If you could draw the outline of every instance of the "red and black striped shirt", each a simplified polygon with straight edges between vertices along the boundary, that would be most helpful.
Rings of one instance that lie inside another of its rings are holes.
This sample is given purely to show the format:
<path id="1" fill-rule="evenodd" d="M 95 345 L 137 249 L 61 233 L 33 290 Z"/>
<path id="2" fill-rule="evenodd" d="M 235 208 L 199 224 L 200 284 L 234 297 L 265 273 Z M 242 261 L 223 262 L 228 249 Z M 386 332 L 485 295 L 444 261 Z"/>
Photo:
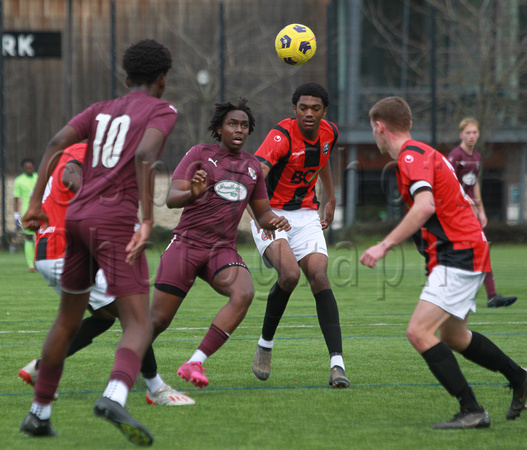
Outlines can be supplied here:
<path id="1" fill-rule="evenodd" d="M 328 162 L 331 153 L 338 139 L 338 130 L 335 124 L 325 120 L 321 121 L 317 137 L 314 141 L 307 140 L 301 133 L 295 118 L 289 118 L 282 121 L 268 133 L 266 138 L 255 154 L 260 162 L 270 167 L 270 171 L 266 179 L 267 190 L 272 208 L 288 210 L 309 209 L 318 209 L 319 203 L 316 196 L 315 187 L 319 172 Z"/>
<path id="2" fill-rule="evenodd" d="M 408 140 L 403 145 L 397 160 L 397 176 L 399 190 L 403 199 L 410 209 L 413 205 L 415 194 L 421 189 L 430 189 L 433 194 L 435 213 L 421 228 L 421 237 L 417 239 L 418 247 L 425 256 L 428 274 L 438 264 L 470 271 L 483 272 L 491 272 L 488 244 L 484 233 L 468 201 L 465 193 L 457 180 L 453 167 L 443 155 L 422 142 Z"/>

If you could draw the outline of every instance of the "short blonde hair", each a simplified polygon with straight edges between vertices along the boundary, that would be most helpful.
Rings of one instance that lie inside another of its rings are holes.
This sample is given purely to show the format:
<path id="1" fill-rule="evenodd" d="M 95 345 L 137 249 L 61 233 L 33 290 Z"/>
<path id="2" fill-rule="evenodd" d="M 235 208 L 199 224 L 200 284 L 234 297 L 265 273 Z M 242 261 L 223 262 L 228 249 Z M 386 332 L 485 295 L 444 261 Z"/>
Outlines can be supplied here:
<path id="1" fill-rule="evenodd" d="M 467 118 L 463 118 L 459 124 L 459 130 L 462 131 L 469 125 L 471 124 L 476 125 L 479 131 L 479 123 L 475 118 L 471 117 L 465 117 Z"/>

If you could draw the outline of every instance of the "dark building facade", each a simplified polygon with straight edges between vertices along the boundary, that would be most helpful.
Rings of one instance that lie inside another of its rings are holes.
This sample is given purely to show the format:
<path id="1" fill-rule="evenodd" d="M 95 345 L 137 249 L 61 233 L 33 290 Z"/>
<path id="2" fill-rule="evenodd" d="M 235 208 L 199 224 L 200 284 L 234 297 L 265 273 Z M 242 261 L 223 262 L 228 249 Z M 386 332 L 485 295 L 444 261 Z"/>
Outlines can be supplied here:
<path id="1" fill-rule="evenodd" d="M 525 184 L 527 127 L 525 45 L 520 45 L 526 39 L 527 3 L 520 0 L 497 0 L 493 2 L 442 2 L 422 0 L 332 0 L 328 6 L 328 85 L 335 101 L 331 112 L 341 127 L 341 150 L 338 165 L 342 173 L 340 200 L 344 224 L 375 219 L 397 219 L 400 214 L 393 202 L 394 192 L 389 160 L 380 156 L 373 139 L 368 121 L 368 110 L 378 99 L 395 94 L 406 99 L 412 108 L 414 115 L 413 136 L 430 144 L 445 154 L 459 144 L 458 124 L 463 117 L 472 116 L 479 120 L 482 132 L 476 149 L 483 154 L 482 194 L 489 220 L 522 224 L 525 216 Z"/>

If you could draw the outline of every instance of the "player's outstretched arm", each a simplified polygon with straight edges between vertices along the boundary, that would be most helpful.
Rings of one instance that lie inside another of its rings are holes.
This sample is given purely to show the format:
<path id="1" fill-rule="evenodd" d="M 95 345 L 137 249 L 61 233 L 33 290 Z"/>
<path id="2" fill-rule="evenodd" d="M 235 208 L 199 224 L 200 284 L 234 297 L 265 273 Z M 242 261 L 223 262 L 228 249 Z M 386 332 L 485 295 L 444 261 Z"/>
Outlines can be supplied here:
<path id="1" fill-rule="evenodd" d="M 250 216 L 252 220 L 253 220 L 257 230 L 257 233 L 260 233 L 261 228 L 249 204 L 247 204 L 246 209 L 247 212 Z M 265 230 L 265 232 L 268 236 L 268 238 L 273 239 L 274 239 L 274 230 Z"/>
<path id="2" fill-rule="evenodd" d="M 145 220 L 143 219 L 142 223 L 138 229 L 133 235 L 131 240 L 127 245 L 125 250 L 127 254 L 126 258 L 126 262 L 131 265 L 137 259 L 148 243 L 151 230 L 153 226 L 153 221 Z"/>
<path id="3" fill-rule="evenodd" d="M 22 223 L 25 228 L 33 231 L 37 231 L 41 225 L 47 226 L 48 217 L 42 212 L 41 203 L 47 182 L 60 158 L 60 153 L 67 147 L 79 142 L 79 138 L 74 128 L 66 124 L 47 144 L 46 150 L 39 167 L 38 174 L 38 179 L 31 197 L 28 209 L 22 219 Z"/>
<path id="4" fill-rule="evenodd" d="M 162 132 L 154 128 L 147 128 L 135 152 L 135 163 L 137 183 L 141 205 L 142 221 L 139 228 L 132 237 L 126 248 L 127 255 L 126 262 L 132 264 L 142 252 L 148 243 L 149 237 L 153 224 L 153 199 L 154 193 L 155 171 L 154 165 L 158 155 L 164 143 L 164 136 Z"/>
<path id="5" fill-rule="evenodd" d="M 172 180 L 166 201 L 167 208 L 183 208 L 195 198 L 205 191 L 207 186 L 207 173 L 202 169 L 196 171 L 193 177 L 190 181 L 182 179 L 176 179 Z"/>
<path id="6" fill-rule="evenodd" d="M 73 193 L 77 193 L 80 188 L 82 179 L 82 168 L 80 163 L 75 160 L 71 160 L 65 165 L 62 176 L 62 181 L 63 185 Z"/>
<path id="7" fill-rule="evenodd" d="M 246 208 L 247 211 L 250 216 L 254 221 L 258 232 L 260 232 L 261 228 L 257 219 L 249 203 Z M 270 171 L 270 167 L 266 164 L 262 162 L 261 161 L 261 165 L 264 181 L 268 175 Z M 272 238 L 274 238 L 274 233 L 272 233 Z M 270 234 L 268 237 L 271 238 Z"/>
<path id="8" fill-rule="evenodd" d="M 487 218 L 482 200 L 479 182 L 477 180 L 474 187 L 474 202 L 476 206 L 476 216 L 481 225 L 482 228 L 485 228 L 487 224 Z"/>
<path id="9" fill-rule="evenodd" d="M 360 258 L 360 263 L 374 269 L 377 261 L 385 257 L 391 248 L 403 242 L 417 232 L 430 218 L 435 212 L 435 206 L 432 191 L 421 191 L 415 195 L 414 204 L 410 209 L 401 222 L 388 234 L 382 242 L 367 249 Z"/>
<path id="10" fill-rule="evenodd" d="M 250 206 L 253 212 L 255 218 L 260 227 L 267 230 L 289 231 L 291 228 L 287 219 L 282 216 L 277 216 L 272 210 L 269 203 L 269 199 L 264 199 L 254 200 L 250 201 Z"/>
<path id="11" fill-rule="evenodd" d="M 322 230 L 327 229 L 333 221 L 336 204 L 331 169 L 329 161 L 321 170 L 319 175 L 323 185 L 327 199 L 324 212 L 324 218 L 321 222 Z"/>

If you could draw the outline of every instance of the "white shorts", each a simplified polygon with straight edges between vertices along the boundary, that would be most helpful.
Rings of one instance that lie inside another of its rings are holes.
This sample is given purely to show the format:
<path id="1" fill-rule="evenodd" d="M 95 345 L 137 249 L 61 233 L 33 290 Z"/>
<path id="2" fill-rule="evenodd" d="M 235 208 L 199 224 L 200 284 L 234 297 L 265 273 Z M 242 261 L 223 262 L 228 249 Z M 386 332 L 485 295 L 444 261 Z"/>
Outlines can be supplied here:
<path id="1" fill-rule="evenodd" d="M 275 240 L 280 239 L 285 239 L 291 248 L 297 261 L 312 253 L 320 253 L 328 256 L 327 247 L 323 231 L 320 222 L 320 218 L 316 210 L 308 209 L 302 209 L 293 211 L 289 211 L 278 209 L 271 210 L 278 216 L 283 216 L 288 220 L 291 227 L 291 231 L 275 231 Z M 266 237 L 262 228 L 259 233 L 253 220 L 251 220 L 251 227 L 254 240 L 259 252 L 262 257 L 266 267 L 271 268 L 272 266 L 264 255 L 265 250 L 273 241 Z"/>
<path id="2" fill-rule="evenodd" d="M 39 260 L 35 261 L 36 268 L 41 275 L 51 288 L 52 287 L 61 296 L 61 289 L 60 278 L 63 270 L 64 258 L 48 260 Z M 89 303 L 93 310 L 99 309 L 111 303 L 115 300 L 115 297 L 107 296 L 106 293 L 107 283 L 103 271 L 99 270 L 96 275 L 96 283 L 90 289 L 90 296 Z"/>
<path id="3" fill-rule="evenodd" d="M 448 267 L 441 265 L 437 265 L 428 276 L 426 284 L 421 293 L 420 299 L 427 301 L 436 305 L 445 311 L 458 318 L 464 320 L 469 311 L 476 312 L 476 295 L 482 284 L 486 275 L 485 273 L 468 271 L 457 268 Z"/>

